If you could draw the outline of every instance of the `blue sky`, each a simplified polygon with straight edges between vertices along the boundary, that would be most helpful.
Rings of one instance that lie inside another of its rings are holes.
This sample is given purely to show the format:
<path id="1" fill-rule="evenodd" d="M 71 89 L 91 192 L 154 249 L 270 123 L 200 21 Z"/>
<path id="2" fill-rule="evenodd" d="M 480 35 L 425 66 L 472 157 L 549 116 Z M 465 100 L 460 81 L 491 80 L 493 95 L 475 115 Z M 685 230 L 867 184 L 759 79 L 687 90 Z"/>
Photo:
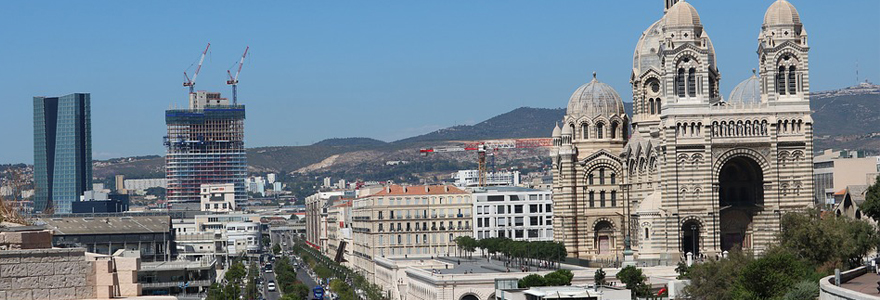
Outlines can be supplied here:
<path id="1" fill-rule="evenodd" d="M 518 107 L 564 107 L 572 91 L 598 71 L 599 79 L 615 87 L 624 99 L 632 99 L 628 83 L 633 49 L 641 32 L 662 15 L 663 0 L 613 1 L 197 1 L 6 1 L 0 4 L 0 88 L 3 96 L 0 122 L 5 142 L 0 153 L 0 163 L 32 162 L 32 97 L 91 92 L 94 159 L 164 153 L 162 137 L 165 133 L 163 113 L 170 105 L 187 105 L 182 73 L 209 41 L 212 46 L 196 88 L 221 92 L 231 97 L 231 88 L 225 85 L 225 74 L 247 45 L 252 49 L 240 78 L 239 101 L 247 105 L 246 142 L 249 147 L 310 144 L 325 138 L 363 136 L 390 141 L 458 124 L 471 124 Z M 880 0 L 819 1 L 793 0 L 810 35 L 811 90 L 818 91 L 854 85 L 857 60 L 864 79 L 880 80 Z M 725 95 L 756 66 L 757 39 L 763 15 L 771 0 L 727 1 L 691 0 L 715 44 Z"/>

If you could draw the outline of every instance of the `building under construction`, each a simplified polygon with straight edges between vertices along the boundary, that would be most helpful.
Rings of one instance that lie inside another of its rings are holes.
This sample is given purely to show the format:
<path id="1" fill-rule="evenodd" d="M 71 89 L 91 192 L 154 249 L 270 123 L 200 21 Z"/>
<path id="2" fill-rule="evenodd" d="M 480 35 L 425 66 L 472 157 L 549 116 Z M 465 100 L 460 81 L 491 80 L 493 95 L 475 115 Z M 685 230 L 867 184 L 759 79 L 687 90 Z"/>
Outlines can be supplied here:
<path id="1" fill-rule="evenodd" d="M 167 200 L 171 203 L 200 203 L 200 188 L 202 184 L 212 184 L 235 183 L 235 201 L 243 204 L 247 199 L 244 185 L 247 172 L 246 154 L 243 140 L 244 134 L 245 105 L 230 104 L 229 100 L 221 97 L 220 93 L 198 91 L 189 94 L 189 109 L 171 109 L 166 111 L 167 136 L 165 137 L 166 155 Z"/>

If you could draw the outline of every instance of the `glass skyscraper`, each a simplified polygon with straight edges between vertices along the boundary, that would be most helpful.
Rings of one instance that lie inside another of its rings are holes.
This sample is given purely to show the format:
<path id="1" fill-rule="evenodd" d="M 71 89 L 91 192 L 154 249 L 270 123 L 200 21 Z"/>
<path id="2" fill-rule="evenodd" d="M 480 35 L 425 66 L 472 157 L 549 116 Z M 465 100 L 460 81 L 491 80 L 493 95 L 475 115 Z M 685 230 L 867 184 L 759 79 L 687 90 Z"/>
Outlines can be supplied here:
<path id="1" fill-rule="evenodd" d="M 78 201 L 83 192 L 92 189 L 92 158 L 90 122 L 90 93 L 76 93 L 60 97 L 34 97 L 34 171 L 35 189 L 34 212 L 71 213 L 72 202 Z"/>

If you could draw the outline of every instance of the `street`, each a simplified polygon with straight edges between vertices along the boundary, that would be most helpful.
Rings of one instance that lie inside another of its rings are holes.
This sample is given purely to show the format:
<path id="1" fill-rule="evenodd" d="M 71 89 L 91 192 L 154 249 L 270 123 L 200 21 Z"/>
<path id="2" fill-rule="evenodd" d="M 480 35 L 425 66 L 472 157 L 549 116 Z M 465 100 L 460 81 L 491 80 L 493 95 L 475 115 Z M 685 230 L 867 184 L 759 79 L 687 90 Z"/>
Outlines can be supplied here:
<path id="1" fill-rule="evenodd" d="M 282 253 L 289 253 L 293 248 L 293 237 L 289 234 L 280 234 L 276 232 L 272 232 L 270 235 L 271 244 L 269 250 L 276 244 L 282 245 Z M 300 265 L 296 270 L 297 279 L 303 283 L 308 287 L 310 292 L 309 299 L 313 299 L 312 291 L 319 284 L 308 275 L 308 267 L 306 266 Z M 274 273 L 267 273 L 263 272 L 264 285 L 264 295 L 267 300 L 276 300 L 281 298 L 280 288 L 273 292 L 269 292 L 266 287 L 270 279 L 271 280 L 275 281 L 275 277 Z M 276 256 L 276 260 L 283 259 L 288 256 L 282 254 L 281 256 Z"/>

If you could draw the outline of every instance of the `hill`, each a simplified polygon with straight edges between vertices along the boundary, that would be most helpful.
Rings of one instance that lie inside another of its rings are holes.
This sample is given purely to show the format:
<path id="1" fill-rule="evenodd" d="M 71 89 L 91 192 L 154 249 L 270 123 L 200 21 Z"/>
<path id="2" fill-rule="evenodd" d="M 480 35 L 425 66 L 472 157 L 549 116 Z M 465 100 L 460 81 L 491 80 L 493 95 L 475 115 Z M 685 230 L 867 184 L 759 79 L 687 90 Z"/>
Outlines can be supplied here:
<path id="1" fill-rule="evenodd" d="M 455 126 L 389 143 L 371 138 L 331 138 L 306 146 L 286 146 L 253 148 L 246 150 L 250 172 L 290 172 L 330 174 L 346 174 L 353 177 L 364 175 L 369 178 L 381 178 L 385 175 L 394 176 L 412 172 L 445 172 L 447 168 L 457 167 L 474 162 L 471 153 L 446 153 L 420 158 L 417 150 L 422 147 L 455 143 L 450 141 L 519 138 L 548 137 L 555 123 L 564 117 L 565 108 L 538 108 L 522 107 L 493 117 L 474 125 Z M 876 153 L 880 146 L 880 86 L 864 83 L 856 86 L 837 90 L 813 93 L 811 101 L 815 130 L 815 150 L 831 148 L 865 150 Z M 115 159 L 95 163 L 95 177 L 104 177 L 120 174 L 135 178 L 164 176 L 163 167 L 164 159 L 159 156 Z M 532 164 L 543 159 L 544 154 L 540 151 L 511 152 L 497 157 L 499 165 L 516 161 L 520 164 Z M 414 164 L 390 166 L 386 162 L 407 161 Z M 632 115 L 632 103 L 624 102 L 627 113 Z"/>

